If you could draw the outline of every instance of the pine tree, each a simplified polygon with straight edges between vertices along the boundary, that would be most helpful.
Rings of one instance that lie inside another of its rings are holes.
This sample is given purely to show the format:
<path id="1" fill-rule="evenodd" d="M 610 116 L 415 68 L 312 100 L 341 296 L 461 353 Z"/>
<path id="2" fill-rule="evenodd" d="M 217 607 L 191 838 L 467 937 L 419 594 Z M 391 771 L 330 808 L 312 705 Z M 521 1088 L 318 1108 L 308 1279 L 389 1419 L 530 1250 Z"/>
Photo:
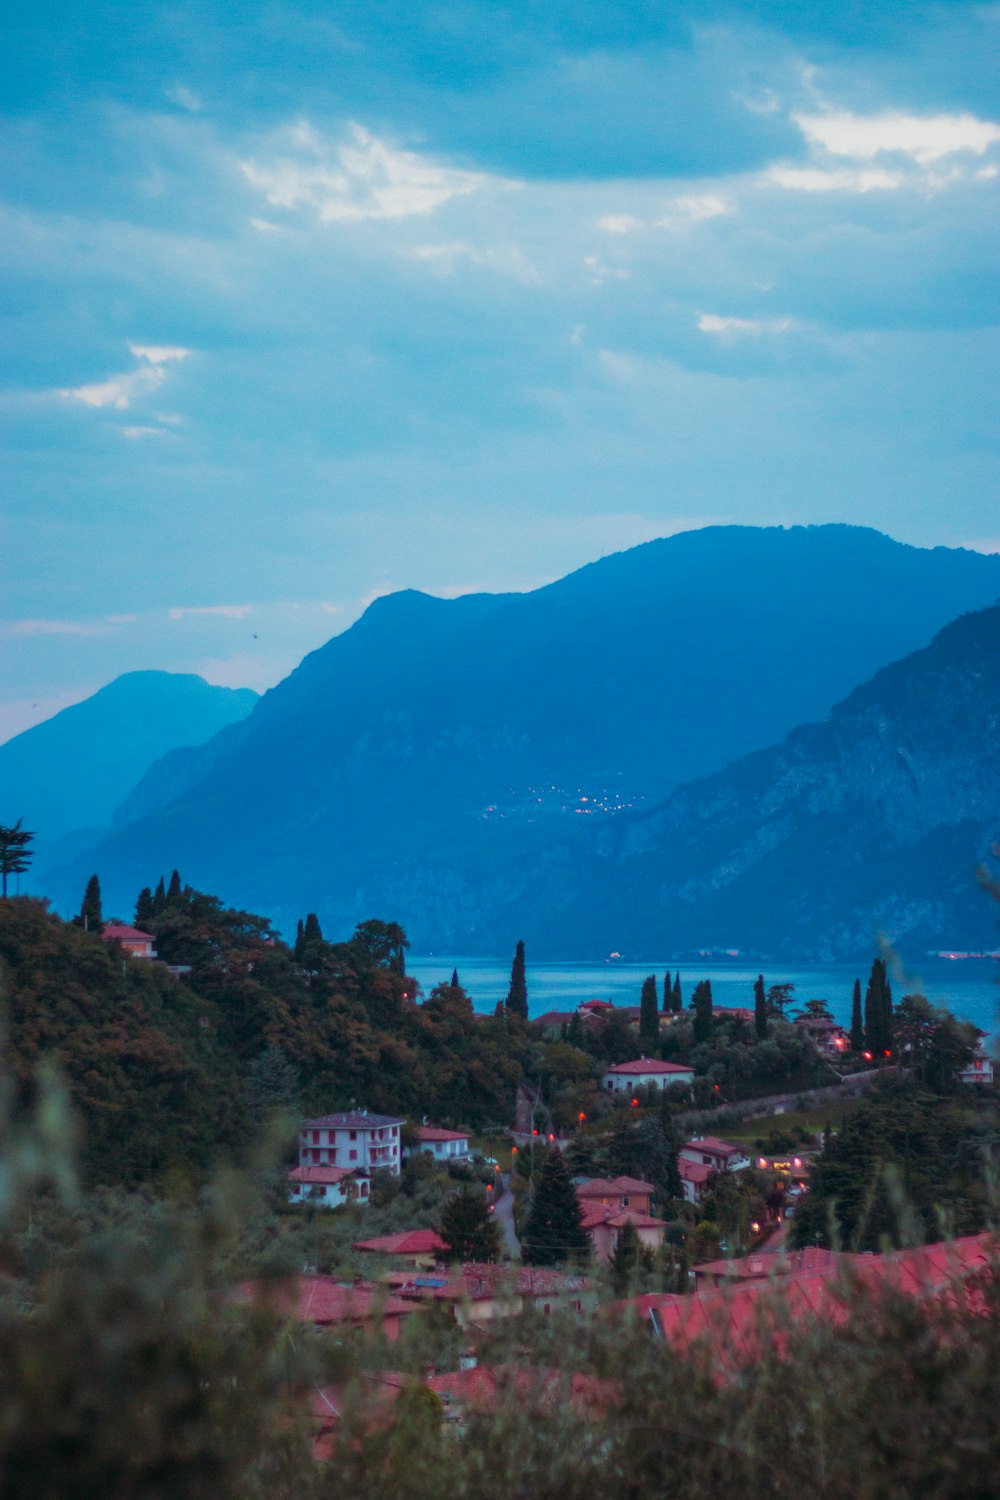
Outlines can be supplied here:
<path id="1" fill-rule="evenodd" d="M 2 895 L 5 899 L 8 893 L 7 884 L 9 875 L 19 875 L 28 869 L 32 855 L 28 847 L 35 835 L 22 828 L 22 819 L 18 819 L 13 826 L 0 826 L 0 879 L 2 879 Z"/>
<path id="2" fill-rule="evenodd" d="M 874 959 L 866 991 L 864 1007 L 864 1029 L 866 1046 L 876 1059 L 882 1057 L 891 1049 L 892 1029 L 892 1004 L 885 959 Z"/>
<path id="3" fill-rule="evenodd" d="M 673 997 L 670 971 L 665 972 L 663 987 L 662 1012 L 665 1016 L 673 1011 Z"/>
<path id="4" fill-rule="evenodd" d="M 492 1262 L 497 1259 L 500 1247 L 498 1226 L 483 1193 L 466 1189 L 451 1196 L 446 1203 L 442 1212 L 440 1234 L 446 1245 L 449 1259 L 460 1261 Z"/>
<path id="5" fill-rule="evenodd" d="M 655 975 L 650 975 L 643 981 L 640 1002 L 639 1041 L 640 1052 L 643 1056 L 652 1057 L 659 1043 L 659 1020 L 657 1002 L 657 985 Z"/>
<path id="6" fill-rule="evenodd" d="M 155 916 L 154 898 L 150 887 L 144 887 L 140 892 L 137 898 L 134 916 L 134 924 L 139 930 L 147 931 Z"/>
<path id="7" fill-rule="evenodd" d="M 640 1272 L 651 1270 L 652 1258 L 649 1251 L 642 1243 L 634 1223 L 629 1218 L 619 1232 L 610 1263 L 610 1267 L 615 1290 L 619 1296 L 624 1295 L 636 1280 Z"/>
<path id="8" fill-rule="evenodd" d="M 97 874 L 93 874 L 88 881 L 83 899 L 79 916 L 74 919 L 74 924 L 85 929 L 99 934 L 103 929 L 103 923 L 100 884 Z"/>
<path id="9" fill-rule="evenodd" d="M 154 916 L 160 915 L 164 909 L 166 904 L 166 895 L 163 877 L 161 876 L 156 887 L 153 898 L 153 908 Z"/>
<path id="10" fill-rule="evenodd" d="M 755 1032 L 758 1039 L 763 1040 L 767 1035 L 767 1003 L 764 979 L 762 973 L 754 983 L 754 1012 Z"/>
<path id="11" fill-rule="evenodd" d="M 583 1047 L 585 1040 L 584 1028 L 578 1012 L 574 1009 L 567 1027 L 566 1040 L 572 1045 L 579 1048 Z"/>
<path id="12" fill-rule="evenodd" d="M 293 950 L 294 955 L 297 960 L 301 959 L 304 930 L 303 920 L 300 917 L 297 922 L 296 931 L 296 935 Z"/>
<path id="13" fill-rule="evenodd" d="M 675 978 L 673 990 L 673 1012 L 678 1015 L 683 1007 L 680 972 L 678 971 Z"/>
<path id="14" fill-rule="evenodd" d="M 522 1237 L 522 1258 L 526 1264 L 545 1266 L 555 1265 L 570 1259 L 584 1261 L 590 1254 L 590 1241 L 582 1226 L 581 1209 L 561 1153 L 556 1147 L 547 1158 Z"/>
<path id="15" fill-rule="evenodd" d="M 451 989 L 457 989 L 461 987 L 457 968 L 456 966 L 453 970 L 451 981 Z"/>
<path id="16" fill-rule="evenodd" d="M 859 1053 L 863 1051 L 865 1041 L 862 1014 L 862 1005 L 860 980 L 856 979 L 854 983 L 852 1003 L 852 1012 L 850 1028 L 850 1046 L 853 1051 Z"/>
<path id="17" fill-rule="evenodd" d="M 182 897 L 182 889 L 181 882 L 178 870 L 174 869 L 170 878 L 166 894 L 166 905 L 178 905 Z"/>
<path id="18" fill-rule="evenodd" d="M 693 1037 L 695 1044 L 706 1042 L 711 1038 L 713 1026 L 713 1001 L 710 981 L 704 980 L 697 984 L 692 1001 L 692 1008 L 694 1012 Z"/>
<path id="19" fill-rule="evenodd" d="M 510 984 L 506 1004 L 508 1014 L 525 1021 L 528 1019 L 528 1001 L 525 966 L 525 950 L 523 940 L 518 940 L 512 965 Z"/>

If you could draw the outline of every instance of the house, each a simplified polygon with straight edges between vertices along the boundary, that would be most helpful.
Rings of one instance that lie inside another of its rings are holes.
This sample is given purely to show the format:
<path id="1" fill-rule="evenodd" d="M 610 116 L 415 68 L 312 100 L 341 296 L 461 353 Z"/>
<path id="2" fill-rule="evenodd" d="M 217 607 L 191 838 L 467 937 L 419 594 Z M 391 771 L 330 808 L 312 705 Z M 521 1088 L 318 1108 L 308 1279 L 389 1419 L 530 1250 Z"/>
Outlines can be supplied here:
<path id="1" fill-rule="evenodd" d="M 628 1223 L 635 1228 L 640 1243 L 649 1250 L 656 1251 L 662 1244 L 667 1226 L 666 1222 L 638 1209 L 606 1205 L 596 1201 L 581 1200 L 582 1225 L 590 1239 L 594 1257 L 600 1264 L 612 1260 L 622 1231 Z"/>
<path id="2" fill-rule="evenodd" d="M 836 1059 L 851 1049 L 847 1033 L 832 1019 L 803 1015 L 796 1018 L 793 1024 L 807 1033 L 814 1043 L 820 1055 L 829 1060 Z"/>
<path id="3" fill-rule="evenodd" d="M 366 1110 L 353 1110 L 305 1120 L 299 1132 L 299 1166 L 340 1166 L 351 1171 L 366 1172 L 385 1169 L 392 1175 L 399 1175 L 401 1167 L 400 1129 L 403 1123 L 401 1119 L 372 1113 Z"/>
<path id="4" fill-rule="evenodd" d="M 596 1291 L 586 1277 L 544 1268 L 508 1266 L 469 1262 L 453 1275 L 405 1277 L 394 1273 L 388 1279 L 396 1296 L 417 1303 L 437 1303 L 450 1309 L 455 1320 L 463 1327 L 532 1311 L 543 1316 L 566 1311 L 577 1314 L 592 1310 L 596 1303 Z"/>
<path id="5" fill-rule="evenodd" d="M 154 945 L 155 940 L 152 935 L 126 924 L 110 922 L 104 925 L 101 935 L 102 940 L 108 943 L 117 942 L 128 956 L 138 959 L 154 960 L 157 956 Z"/>
<path id="6" fill-rule="evenodd" d="M 585 1179 L 575 1184 L 576 1195 L 582 1204 L 594 1203 L 619 1210 L 631 1209 L 648 1214 L 655 1189 L 652 1183 L 626 1176 L 604 1179 L 599 1178 Z"/>
<path id="7" fill-rule="evenodd" d="M 709 1166 L 713 1171 L 740 1170 L 751 1166 L 751 1158 L 744 1147 L 712 1136 L 693 1138 L 685 1143 L 680 1150 L 679 1159 L 696 1164 Z"/>
<path id="8" fill-rule="evenodd" d="M 414 1303 L 395 1297 L 376 1284 L 362 1282 L 346 1284 L 326 1275 L 304 1275 L 296 1280 L 273 1283 L 246 1283 L 236 1292 L 237 1300 L 254 1302 L 270 1308 L 280 1315 L 322 1328 L 354 1329 L 379 1327 L 390 1342 L 399 1337 L 401 1321 L 418 1310 Z"/>
<path id="9" fill-rule="evenodd" d="M 737 1259 L 705 1262 L 695 1266 L 693 1272 L 697 1290 L 738 1282 L 768 1280 L 778 1277 L 802 1274 L 831 1274 L 839 1268 L 844 1270 L 850 1263 L 850 1257 L 815 1245 L 791 1252 L 783 1246 L 775 1250 L 762 1250 Z"/>
<path id="10" fill-rule="evenodd" d="M 423 1125 L 416 1130 L 420 1142 L 417 1146 L 406 1151 L 407 1155 L 418 1153 L 430 1153 L 436 1161 L 468 1160 L 470 1156 L 470 1136 L 468 1131 L 455 1131 L 435 1126 Z"/>
<path id="11" fill-rule="evenodd" d="M 994 1062 L 980 1045 L 975 1051 L 969 1062 L 961 1071 L 959 1076 L 962 1082 L 968 1084 L 977 1084 L 992 1085 L 994 1081 Z"/>
<path id="12" fill-rule="evenodd" d="M 353 1248 L 362 1252 L 390 1257 L 398 1266 L 408 1266 L 414 1269 L 429 1269 L 447 1255 L 447 1245 L 437 1232 L 431 1229 L 419 1229 L 354 1242 Z"/>
<path id="13" fill-rule="evenodd" d="M 311 1203 L 328 1208 L 340 1207 L 351 1201 L 365 1202 L 369 1195 L 369 1182 L 367 1177 L 360 1177 L 351 1169 L 326 1166 L 298 1166 L 288 1173 L 289 1201 L 295 1203 Z"/>
<path id="14" fill-rule="evenodd" d="M 684 1200 L 693 1203 L 700 1203 L 710 1181 L 716 1174 L 716 1170 L 713 1166 L 701 1163 L 696 1163 L 679 1156 L 677 1164 L 682 1186 Z"/>
<path id="15" fill-rule="evenodd" d="M 613 1065 L 606 1070 L 602 1078 L 602 1086 L 606 1091 L 631 1093 L 644 1086 L 653 1086 L 660 1089 L 664 1089 L 675 1083 L 692 1084 L 695 1076 L 693 1068 L 683 1065 L 646 1058 L 640 1058 L 632 1061 Z"/>

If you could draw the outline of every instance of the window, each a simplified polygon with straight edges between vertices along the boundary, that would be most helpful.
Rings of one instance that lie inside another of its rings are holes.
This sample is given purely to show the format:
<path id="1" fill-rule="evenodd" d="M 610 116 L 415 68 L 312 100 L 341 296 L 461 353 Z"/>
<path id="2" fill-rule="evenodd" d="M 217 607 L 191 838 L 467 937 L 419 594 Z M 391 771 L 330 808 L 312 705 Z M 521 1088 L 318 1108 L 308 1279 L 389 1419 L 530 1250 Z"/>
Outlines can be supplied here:
<path id="1" fill-rule="evenodd" d="M 621 1199 L 621 1206 L 624 1208 L 629 1206 L 630 1200 L 629 1195 L 623 1195 Z"/>
<path id="2" fill-rule="evenodd" d="M 349 1138 L 352 1142 L 357 1139 L 357 1131 L 352 1129 L 349 1133 Z"/>
<path id="3" fill-rule="evenodd" d="M 318 1145 L 320 1138 L 320 1132 L 317 1130 L 313 1130 L 312 1135 L 313 1144 Z"/>
<path id="4" fill-rule="evenodd" d="M 357 1161 L 357 1150 L 349 1150 L 349 1160 L 353 1161 Z"/>
<path id="5" fill-rule="evenodd" d="M 542 1310 L 544 1315 L 549 1315 L 551 1311 L 551 1306 L 549 1303 L 545 1303 Z"/>

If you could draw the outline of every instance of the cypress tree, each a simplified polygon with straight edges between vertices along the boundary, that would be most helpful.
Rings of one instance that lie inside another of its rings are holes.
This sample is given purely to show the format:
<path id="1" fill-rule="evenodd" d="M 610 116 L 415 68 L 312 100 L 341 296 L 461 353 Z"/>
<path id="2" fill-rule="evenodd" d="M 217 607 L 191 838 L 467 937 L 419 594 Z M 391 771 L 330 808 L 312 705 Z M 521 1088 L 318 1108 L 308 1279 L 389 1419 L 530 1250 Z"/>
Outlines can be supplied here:
<path id="1" fill-rule="evenodd" d="M 150 887 L 144 887 L 140 892 L 136 902 L 134 921 L 135 926 L 141 930 L 147 930 L 155 916 L 154 898 Z"/>
<path id="2" fill-rule="evenodd" d="M 103 929 L 103 923 L 100 884 L 97 874 L 92 874 L 87 883 L 79 916 L 75 920 L 74 924 L 99 934 Z"/>
<path id="3" fill-rule="evenodd" d="M 893 1002 L 891 984 L 886 974 L 883 991 L 883 1051 L 891 1053 L 893 1047 L 894 1036 L 893 1017 Z M 883 972 L 886 967 L 883 961 Z"/>
<path id="4" fill-rule="evenodd" d="M 755 982 L 754 987 L 754 1014 L 755 1032 L 758 1039 L 764 1039 L 767 1035 L 767 1005 L 764 978 L 761 973 Z"/>
<path id="5" fill-rule="evenodd" d="M 303 921 L 301 918 L 297 921 L 296 934 L 293 950 L 295 958 L 300 959 L 302 955 L 302 949 L 304 933 L 304 928 Z"/>
<path id="6" fill-rule="evenodd" d="M 525 967 L 525 950 L 523 940 L 518 940 L 512 965 L 510 984 L 506 1003 L 508 1014 L 525 1021 L 528 1019 L 528 1000 Z"/>
<path id="7" fill-rule="evenodd" d="M 456 989 L 461 988 L 457 968 L 453 968 L 453 972 L 451 980 L 451 988 Z"/>
<path id="8" fill-rule="evenodd" d="M 651 1057 L 658 1044 L 659 1038 L 659 1022 L 657 1002 L 657 985 L 655 975 L 650 975 L 643 981 L 640 1002 L 639 1041 L 640 1052 L 645 1056 Z"/>
<path id="9" fill-rule="evenodd" d="M 615 1289 L 619 1296 L 623 1296 L 636 1279 L 639 1273 L 651 1269 L 652 1257 L 641 1241 L 633 1221 L 628 1219 L 619 1232 L 615 1248 L 610 1261 L 610 1268 Z"/>
<path id="10" fill-rule="evenodd" d="M 670 971 L 665 972 L 663 987 L 662 1013 L 666 1015 L 672 1012 L 673 1006 L 672 988 Z"/>
<path id="11" fill-rule="evenodd" d="M 544 1266 L 556 1265 L 569 1259 L 587 1260 L 590 1250 L 590 1240 L 582 1226 L 581 1209 L 561 1153 L 556 1147 L 547 1158 L 527 1221 L 522 1242 L 522 1258 L 526 1264 Z"/>
<path id="12" fill-rule="evenodd" d="M 166 895 L 163 877 L 161 876 L 158 882 L 153 898 L 153 910 L 154 916 L 160 914 L 166 906 Z"/>
<path id="13" fill-rule="evenodd" d="M 174 869 L 172 873 L 166 893 L 166 905 L 178 905 L 182 896 L 182 889 L 181 882 L 178 870 Z"/>
<path id="14" fill-rule="evenodd" d="M 675 978 L 672 995 L 673 1005 L 673 1012 L 678 1015 L 681 1012 L 683 1004 L 682 998 L 680 973 L 678 970 Z"/>
<path id="15" fill-rule="evenodd" d="M 864 1030 L 862 1016 L 862 1005 L 860 980 L 856 979 L 854 983 L 852 1003 L 852 1012 L 850 1028 L 850 1044 L 852 1051 L 859 1053 L 864 1050 Z"/>
<path id="16" fill-rule="evenodd" d="M 323 938 L 321 928 L 315 913 L 309 912 L 306 917 L 303 929 L 303 943 L 308 944 L 322 942 Z"/>
<path id="17" fill-rule="evenodd" d="M 711 1038 L 713 1026 L 713 1007 L 711 985 L 710 981 L 706 980 L 697 984 L 692 1001 L 692 1008 L 694 1012 L 693 1037 L 696 1044 L 707 1041 Z"/>
<path id="18" fill-rule="evenodd" d="M 877 1059 L 891 1048 L 892 1034 L 892 1008 L 891 991 L 887 977 L 885 960 L 874 959 L 866 991 L 864 1009 L 864 1031 L 867 1048 Z"/>

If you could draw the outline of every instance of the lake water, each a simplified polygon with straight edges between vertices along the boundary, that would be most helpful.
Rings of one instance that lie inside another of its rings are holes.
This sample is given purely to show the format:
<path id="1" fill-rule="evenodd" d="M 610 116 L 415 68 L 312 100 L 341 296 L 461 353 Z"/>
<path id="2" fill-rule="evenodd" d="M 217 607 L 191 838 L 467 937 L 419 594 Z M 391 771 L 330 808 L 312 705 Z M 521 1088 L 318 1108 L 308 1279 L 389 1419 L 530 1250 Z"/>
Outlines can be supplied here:
<path id="1" fill-rule="evenodd" d="M 553 962 L 526 966 L 530 1016 L 553 1010 L 571 1010 L 582 1001 L 598 997 L 620 1004 L 638 1005 L 643 978 L 655 970 L 662 1002 L 662 982 L 666 964 L 611 961 L 604 963 Z M 992 1036 L 998 1029 L 1000 963 L 990 960 L 927 960 L 915 975 L 892 974 L 893 994 L 896 999 L 909 992 L 920 992 L 961 1019 L 970 1021 Z M 425 996 L 435 984 L 449 981 L 455 968 L 477 1011 L 489 1012 L 508 994 L 510 961 L 444 955 L 407 957 L 407 971 L 420 981 Z M 823 998 L 840 1024 L 849 1026 L 854 979 L 861 978 L 863 993 L 869 970 L 837 965 L 774 969 L 765 972 L 765 983 L 791 982 L 794 986 L 791 1009 L 811 998 Z M 683 1001 L 686 1007 L 698 980 L 710 979 L 716 1005 L 753 1008 L 753 985 L 759 969 L 738 961 L 726 962 L 714 959 L 701 964 L 680 964 Z M 669 965 L 672 975 L 679 966 Z"/>

